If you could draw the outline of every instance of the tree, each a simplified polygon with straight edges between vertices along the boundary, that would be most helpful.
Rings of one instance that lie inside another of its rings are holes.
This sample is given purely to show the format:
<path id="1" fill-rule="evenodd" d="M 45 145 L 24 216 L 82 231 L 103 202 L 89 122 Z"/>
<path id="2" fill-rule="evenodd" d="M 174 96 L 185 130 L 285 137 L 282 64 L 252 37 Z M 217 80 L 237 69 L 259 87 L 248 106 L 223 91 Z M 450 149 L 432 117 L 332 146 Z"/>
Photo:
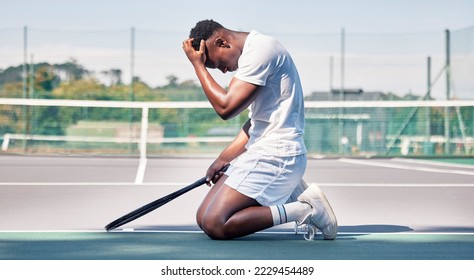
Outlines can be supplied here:
<path id="1" fill-rule="evenodd" d="M 59 76 L 55 73 L 54 69 L 50 66 L 43 66 L 41 67 L 35 71 L 35 76 L 34 83 L 35 89 L 47 91 L 51 91 L 60 84 L 60 80 Z"/>
<path id="2" fill-rule="evenodd" d="M 74 80 L 70 81 L 61 83 L 58 87 L 53 90 L 52 95 L 53 98 L 62 99 L 77 99 L 100 100 L 108 100 L 112 99 L 106 90 L 106 87 L 93 78 L 86 78 L 88 79 Z"/>
<path id="3" fill-rule="evenodd" d="M 73 58 L 71 58 L 68 62 L 60 64 L 54 64 L 53 67 L 58 73 L 58 74 L 61 78 L 62 81 L 67 81 L 80 80 L 90 75 L 92 73 L 88 70 L 87 70 L 81 65 Z"/>
<path id="4" fill-rule="evenodd" d="M 171 87 L 176 88 L 178 84 L 178 77 L 177 77 L 174 75 L 170 75 L 165 78 L 168 80 L 168 85 L 164 87 Z"/>
<path id="5" fill-rule="evenodd" d="M 118 69 L 111 69 L 109 70 L 101 71 L 101 75 L 102 74 L 109 79 L 109 84 L 110 86 L 115 85 L 121 85 L 122 83 L 122 70 Z"/>
<path id="6" fill-rule="evenodd" d="M 0 73 L 0 86 L 2 86 L 8 83 L 10 83 L 21 82 L 22 80 L 23 67 L 21 64 L 20 66 L 10 67 L 4 70 Z"/>

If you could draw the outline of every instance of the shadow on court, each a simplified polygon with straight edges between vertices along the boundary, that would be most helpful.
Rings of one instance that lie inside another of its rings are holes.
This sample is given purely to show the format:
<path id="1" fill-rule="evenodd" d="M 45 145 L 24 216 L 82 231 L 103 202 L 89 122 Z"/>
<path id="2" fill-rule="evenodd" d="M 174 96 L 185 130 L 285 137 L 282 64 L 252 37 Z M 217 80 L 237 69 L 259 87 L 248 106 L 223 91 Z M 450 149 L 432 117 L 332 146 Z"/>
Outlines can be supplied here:
<path id="1" fill-rule="evenodd" d="M 312 241 L 306 241 L 301 234 L 281 233 L 259 233 L 235 240 L 225 241 L 210 240 L 204 233 L 142 232 L 6 232 L 0 233 L 0 259 L 7 260 L 168 260 L 204 260 L 208 259 L 229 260 L 314 260 L 453 260 L 474 259 L 474 234 L 406 234 L 386 233 L 364 234 L 340 234 L 336 240 L 330 241 L 319 239 Z"/>
<path id="2" fill-rule="evenodd" d="M 340 234 L 355 233 L 353 232 L 362 233 L 394 233 L 411 232 L 415 230 L 407 226 L 376 224 L 372 225 L 363 225 L 341 226 L 338 227 L 338 231 Z M 141 226 L 135 230 L 148 231 L 201 231 L 197 225 L 165 225 L 153 226 Z M 261 232 L 277 232 L 286 233 L 290 234 L 294 232 L 293 228 L 286 225 L 283 227 L 273 227 Z M 474 228 L 471 228 L 469 232 L 474 232 Z M 451 230 L 454 231 L 459 230 L 458 228 Z"/>

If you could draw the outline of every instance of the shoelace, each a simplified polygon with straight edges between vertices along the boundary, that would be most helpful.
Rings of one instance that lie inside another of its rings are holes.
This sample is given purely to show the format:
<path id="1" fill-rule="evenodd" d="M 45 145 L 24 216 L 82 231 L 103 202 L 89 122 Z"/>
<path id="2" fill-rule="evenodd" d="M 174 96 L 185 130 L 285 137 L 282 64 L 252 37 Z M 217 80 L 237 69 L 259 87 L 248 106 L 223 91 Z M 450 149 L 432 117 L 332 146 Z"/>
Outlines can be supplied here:
<path id="1" fill-rule="evenodd" d="M 310 224 L 311 214 L 308 214 L 305 218 L 300 221 L 295 221 L 295 227 L 294 225 L 295 234 L 299 234 L 300 232 L 304 233 L 304 238 L 309 241 L 314 240 L 317 230 L 314 226 Z"/>

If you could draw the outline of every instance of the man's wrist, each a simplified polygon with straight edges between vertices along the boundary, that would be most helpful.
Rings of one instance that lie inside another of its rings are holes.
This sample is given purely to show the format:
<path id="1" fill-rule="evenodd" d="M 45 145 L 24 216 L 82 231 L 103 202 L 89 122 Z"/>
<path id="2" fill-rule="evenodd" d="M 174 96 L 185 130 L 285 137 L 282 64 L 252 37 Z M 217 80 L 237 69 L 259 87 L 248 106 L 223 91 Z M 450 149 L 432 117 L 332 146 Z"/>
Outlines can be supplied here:
<path id="1" fill-rule="evenodd" d="M 203 71 L 207 71 L 207 68 L 205 67 L 203 63 L 199 62 L 195 63 L 193 63 L 193 66 L 195 70 L 195 72 Z"/>

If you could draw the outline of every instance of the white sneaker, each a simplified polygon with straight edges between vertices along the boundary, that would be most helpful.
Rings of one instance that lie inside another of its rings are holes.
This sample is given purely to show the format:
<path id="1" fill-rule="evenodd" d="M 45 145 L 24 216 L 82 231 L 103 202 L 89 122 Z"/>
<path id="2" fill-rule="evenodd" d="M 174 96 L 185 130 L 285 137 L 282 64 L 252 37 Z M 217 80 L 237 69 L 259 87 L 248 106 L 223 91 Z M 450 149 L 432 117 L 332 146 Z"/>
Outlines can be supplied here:
<path id="1" fill-rule="evenodd" d="M 298 184 L 289 198 L 286 202 L 287 203 L 295 202 L 298 201 L 298 198 L 308 187 L 307 183 L 302 179 L 301 180 L 299 184 Z"/>
<path id="2" fill-rule="evenodd" d="M 298 198 L 299 201 L 307 203 L 311 205 L 312 211 L 301 221 L 298 223 L 301 224 L 306 223 L 310 227 L 311 225 L 315 227 L 321 231 L 323 235 L 324 239 L 331 240 L 336 238 L 338 228 L 337 221 L 336 217 L 327 199 L 321 189 L 315 184 L 311 184 L 308 189 L 301 194 Z"/>

